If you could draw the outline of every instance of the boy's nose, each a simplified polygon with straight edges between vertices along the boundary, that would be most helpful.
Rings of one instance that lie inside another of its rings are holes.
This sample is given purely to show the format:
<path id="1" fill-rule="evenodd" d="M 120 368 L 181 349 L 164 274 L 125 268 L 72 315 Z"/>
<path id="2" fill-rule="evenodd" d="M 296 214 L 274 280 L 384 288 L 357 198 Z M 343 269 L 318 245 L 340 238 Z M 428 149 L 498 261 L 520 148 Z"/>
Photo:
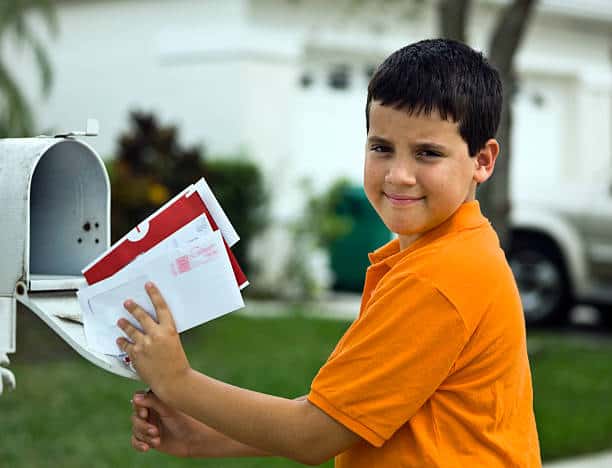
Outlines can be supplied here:
<path id="1" fill-rule="evenodd" d="M 415 185 L 416 183 L 415 170 L 414 165 L 409 162 L 403 161 L 395 161 L 389 168 L 385 176 L 385 182 L 394 185 Z"/>

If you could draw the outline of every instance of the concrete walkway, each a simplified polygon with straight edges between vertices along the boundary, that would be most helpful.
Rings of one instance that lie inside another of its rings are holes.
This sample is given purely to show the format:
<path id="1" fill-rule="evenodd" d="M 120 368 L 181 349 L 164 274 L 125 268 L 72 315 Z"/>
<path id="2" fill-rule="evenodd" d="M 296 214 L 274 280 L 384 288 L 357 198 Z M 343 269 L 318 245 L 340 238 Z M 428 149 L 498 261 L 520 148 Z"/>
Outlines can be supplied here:
<path id="1" fill-rule="evenodd" d="M 561 461 L 544 464 L 545 468 L 612 468 L 612 452 L 603 452 L 605 453 L 591 455 L 569 459 Z"/>
<path id="2" fill-rule="evenodd" d="M 344 293 L 330 293 L 325 299 L 306 304 L 300 307 L 302 308 L 305 316 L 320 318 L 327 318 L 337 320 L 354 320 L 358 316 L 361 298 L 360 294 Z M 260 300 L 246 299 L 245 302 L 246 307 L 238 313 L 251 316 L 267 317 L 282 316 L 287 314 L 288 304 L 285 302 L 273 300 Z"/>
<path id="3" fill-rule="evenodd" d="M 338 320 L 353 320 L 358 316 L 360 305 L 360 295 L 348 293 L 332 293 L 323 300 L 304 306 L 304 315 L 319 318 L 326 318 Z M 590 455 L 544 464 L 544 468 L 612 468 L 612 451 Z M 245 309 L 238 313 L 250 316 L 269 317 L 287 315 L 287 303 L 276 301 L 247 300 Z"/>

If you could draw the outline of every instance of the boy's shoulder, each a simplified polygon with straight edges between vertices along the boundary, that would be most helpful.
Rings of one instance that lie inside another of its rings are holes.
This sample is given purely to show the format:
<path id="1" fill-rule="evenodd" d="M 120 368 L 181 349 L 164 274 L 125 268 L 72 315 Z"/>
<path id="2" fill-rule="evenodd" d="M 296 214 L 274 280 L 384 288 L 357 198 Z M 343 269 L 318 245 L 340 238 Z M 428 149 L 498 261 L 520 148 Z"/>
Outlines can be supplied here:
<path id="1" fill-rule="evenodd" d="M 393 282 L 398 281 L 407 276 L 416 277 L 440 292 L 455 306 L 462 316 L 473 313 L 477 314 L 489 305 L 497 294 L 518 296 L 515 281 L 495 231 L 488 224 L 478 228 L 452 233 L 429 243 L 410 253 L 393 267 L 387 280 Z"/>
<path id="2" fill-rule="evenodd" d="M 426 276 L 432 279 L 448 279 L 454 281 L 458 273 L 472 273 L 480 275 L 487 274 L 498 274 L 504 271 L 507 262 L 504 253 L 500 246 L 498 236 L 488 223 L 474 228 L 450 233 L 433 240 L 410 253 L 397 264 L 398 271 L 411 272 L 420 276 Z"/>

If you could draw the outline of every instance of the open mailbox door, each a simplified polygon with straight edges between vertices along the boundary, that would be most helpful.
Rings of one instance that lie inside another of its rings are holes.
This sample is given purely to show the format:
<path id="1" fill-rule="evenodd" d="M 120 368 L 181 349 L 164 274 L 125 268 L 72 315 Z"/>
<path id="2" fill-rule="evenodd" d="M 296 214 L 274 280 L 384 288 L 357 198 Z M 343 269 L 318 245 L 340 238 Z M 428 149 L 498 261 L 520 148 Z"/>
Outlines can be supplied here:
<path id="1" fill-rule="evenodd" d="M 137 378 L 135 373 L 122 361 L 112 356 L 102 354 L 90 350 L 87 344 L 82 323 L 63 317 L 80 315 L 80 310 L 76 296 L 76 291 L 48 291 L 36 292 L 31 290 L 22 295 L 18 295 L 18 310 L 23 309 L 23 313 L 34 313 L 41 319 L 58 335 L 83 357 L 99 367 L 118 375 L 130 378 Z"/>
<path id="2" fill-rule="evenodd" d="M 110 247 L 110 183 L 105 167 L 101 159 L 92 148 L 69 135 L 64 137 L 43 137 L 0 140 L 0 204 L 3 214 L 4 225 L 0 232 L 0 243 L 3 259 L 0 265 L 0 360 L 4 366 L 8 363 L 7 354 L 16 352 L 15 336 L 17 313 L 34 313 L 83 357 L 105 370 L 124 377 L 137 378 L 136 374 L 119 359 L 91 351 L 86 343 L 76 291 L 85 282 L 80 270 Z M 11 380 L 8 370 L 2 369 L 5 383 Z"/>

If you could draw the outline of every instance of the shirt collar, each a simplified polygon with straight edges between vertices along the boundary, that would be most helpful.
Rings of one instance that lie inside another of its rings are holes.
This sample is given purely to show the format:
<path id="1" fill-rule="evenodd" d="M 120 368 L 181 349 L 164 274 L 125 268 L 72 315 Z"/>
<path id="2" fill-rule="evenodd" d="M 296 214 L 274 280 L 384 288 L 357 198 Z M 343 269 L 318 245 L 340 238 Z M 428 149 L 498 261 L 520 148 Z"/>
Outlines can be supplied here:
<path id="1" fill-rule="evenodd" d="M 473 200 L 462 204 L 447 220 L 424 234 L 415 241 L 406 249 L 400 250 L 399 239 L 395 239 L 389 242 L 375 251 L 369 254 L 369 258 L 372 265 L 384 262 L 387 266 L 392 267 L 407 254 L 433 241 L 449 234 L 475 228 L 489 222 L 482 214 L 478 200 Z"/>

